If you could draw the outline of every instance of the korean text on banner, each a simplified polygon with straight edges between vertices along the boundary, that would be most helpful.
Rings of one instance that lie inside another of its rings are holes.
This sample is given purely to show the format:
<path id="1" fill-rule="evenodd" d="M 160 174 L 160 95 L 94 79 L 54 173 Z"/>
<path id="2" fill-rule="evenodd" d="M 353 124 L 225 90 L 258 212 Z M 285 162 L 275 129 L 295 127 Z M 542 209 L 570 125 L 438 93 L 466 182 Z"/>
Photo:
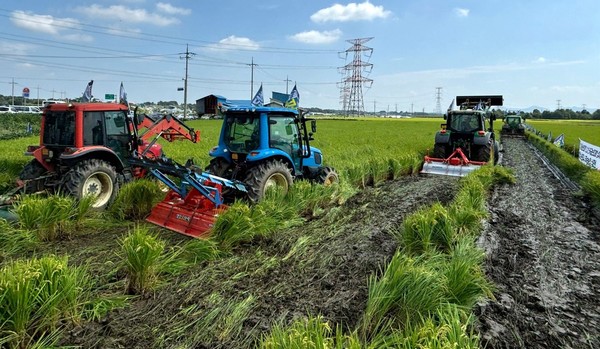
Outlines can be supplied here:
<path id="1" fill-rule="evenodd" d="M 600 147 L 594 145 L 586 142 L 580 139 L 579 154 L 579 160 L 583 163 L 590 167 L 600 170 Z"/>

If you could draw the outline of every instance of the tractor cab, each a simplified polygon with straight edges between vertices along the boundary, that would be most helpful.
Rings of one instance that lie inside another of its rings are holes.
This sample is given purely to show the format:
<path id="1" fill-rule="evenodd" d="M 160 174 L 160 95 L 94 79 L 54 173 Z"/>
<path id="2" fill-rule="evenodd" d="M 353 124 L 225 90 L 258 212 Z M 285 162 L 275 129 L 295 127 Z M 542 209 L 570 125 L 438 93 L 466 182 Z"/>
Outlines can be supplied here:
<path id="1" fill-rule="evenodd" d="M 253 201 L 259 200 L 264 194 L 267 188 L 274 185 L 283 187 L 286 192 L 295 177 L 317 180 L 325 176 L 328 182 L 337 181 L 337 174 L 331 169 L 322 165 L 323 157 L 320 150 L 309 145 L 313 134 L 316 130 L 316 120 L 306 118 L 295 109 L 271 107 L 228 107 L 224 114 L 224 120 L 218 145 L 212 148 L 209 154 L 213 158 L 207 170 L 214 175 L 230 179 L 236 179 L 248 184 L 248 194 Z"/>

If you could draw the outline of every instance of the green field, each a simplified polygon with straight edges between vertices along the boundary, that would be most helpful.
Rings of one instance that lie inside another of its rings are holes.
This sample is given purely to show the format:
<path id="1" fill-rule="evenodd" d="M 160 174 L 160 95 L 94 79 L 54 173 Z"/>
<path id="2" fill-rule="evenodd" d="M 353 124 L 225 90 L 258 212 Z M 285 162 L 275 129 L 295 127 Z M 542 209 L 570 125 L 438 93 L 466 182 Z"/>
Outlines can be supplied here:
<path id="1" fill-rule="evenodd" d="M 561 134 L 564 133 L 565 144 L 578 148 L 579 146 L 579 138 L 589 143 L 600 145 L 600 121 L 594 120 L 527 120 L 526 122 L 545 135 L 551 132 L 554 139 Z"/>

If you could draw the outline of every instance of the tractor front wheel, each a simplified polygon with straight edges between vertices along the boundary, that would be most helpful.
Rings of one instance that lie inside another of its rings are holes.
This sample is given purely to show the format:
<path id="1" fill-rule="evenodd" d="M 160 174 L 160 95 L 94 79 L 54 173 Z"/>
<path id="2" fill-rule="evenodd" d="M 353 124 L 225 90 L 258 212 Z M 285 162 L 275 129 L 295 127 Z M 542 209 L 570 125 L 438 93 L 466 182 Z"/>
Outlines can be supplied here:
<path id="1" fill-rule="evenodd" d="M 318 177 L 318 183 L 320 183 L 326 186 L 339 182 L 339 177 L 336 171 L 331 167 L 324 167 L 320 169 Z"/>
<path id="2" fill-rule="evenodd" d="M 270 189 L 278 188 L 283 194 L 287 194 L 293 182 L 293 178 L 289 168 L 282 162 L 278 160 L 274 160 L 263 163 L 249 169 L 244 183 L 246 184 L 249 199 L 255 202 L 260 201 Z"/>
<path id="3" fill-rule="evenodd" d="M 114 167 L 103 160 L 92 159 L 80 162 L 73 168 L 66 173 L 62 183 L 62 187 L 65 192 L 79 199 L 83 198 L 90 195 L 95 198 L 92 207 L 99 210 L 105 209 L 114 200 L 119 189 L 119 184 L 117 180 L 117 173 Z"/>

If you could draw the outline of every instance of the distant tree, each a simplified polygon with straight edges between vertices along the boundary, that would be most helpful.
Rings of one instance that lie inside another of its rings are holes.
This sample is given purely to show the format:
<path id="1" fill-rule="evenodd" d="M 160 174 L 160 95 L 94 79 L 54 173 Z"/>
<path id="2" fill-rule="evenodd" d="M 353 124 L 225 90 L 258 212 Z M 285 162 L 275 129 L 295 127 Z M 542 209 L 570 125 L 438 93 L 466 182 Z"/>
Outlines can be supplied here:
<path id="1" fill-rule="evenodd" d="M 540 119 L 542 116 L 542 114 L 539 109 L 535 109 L 532 111 L 531 118 L 536 119 Z"/>
<path id="2" fill-rule="evenodd" d="M 597 109 L 592 115 L 592 119 L 596 120 L 600 120 L 600 109 Z"/>

